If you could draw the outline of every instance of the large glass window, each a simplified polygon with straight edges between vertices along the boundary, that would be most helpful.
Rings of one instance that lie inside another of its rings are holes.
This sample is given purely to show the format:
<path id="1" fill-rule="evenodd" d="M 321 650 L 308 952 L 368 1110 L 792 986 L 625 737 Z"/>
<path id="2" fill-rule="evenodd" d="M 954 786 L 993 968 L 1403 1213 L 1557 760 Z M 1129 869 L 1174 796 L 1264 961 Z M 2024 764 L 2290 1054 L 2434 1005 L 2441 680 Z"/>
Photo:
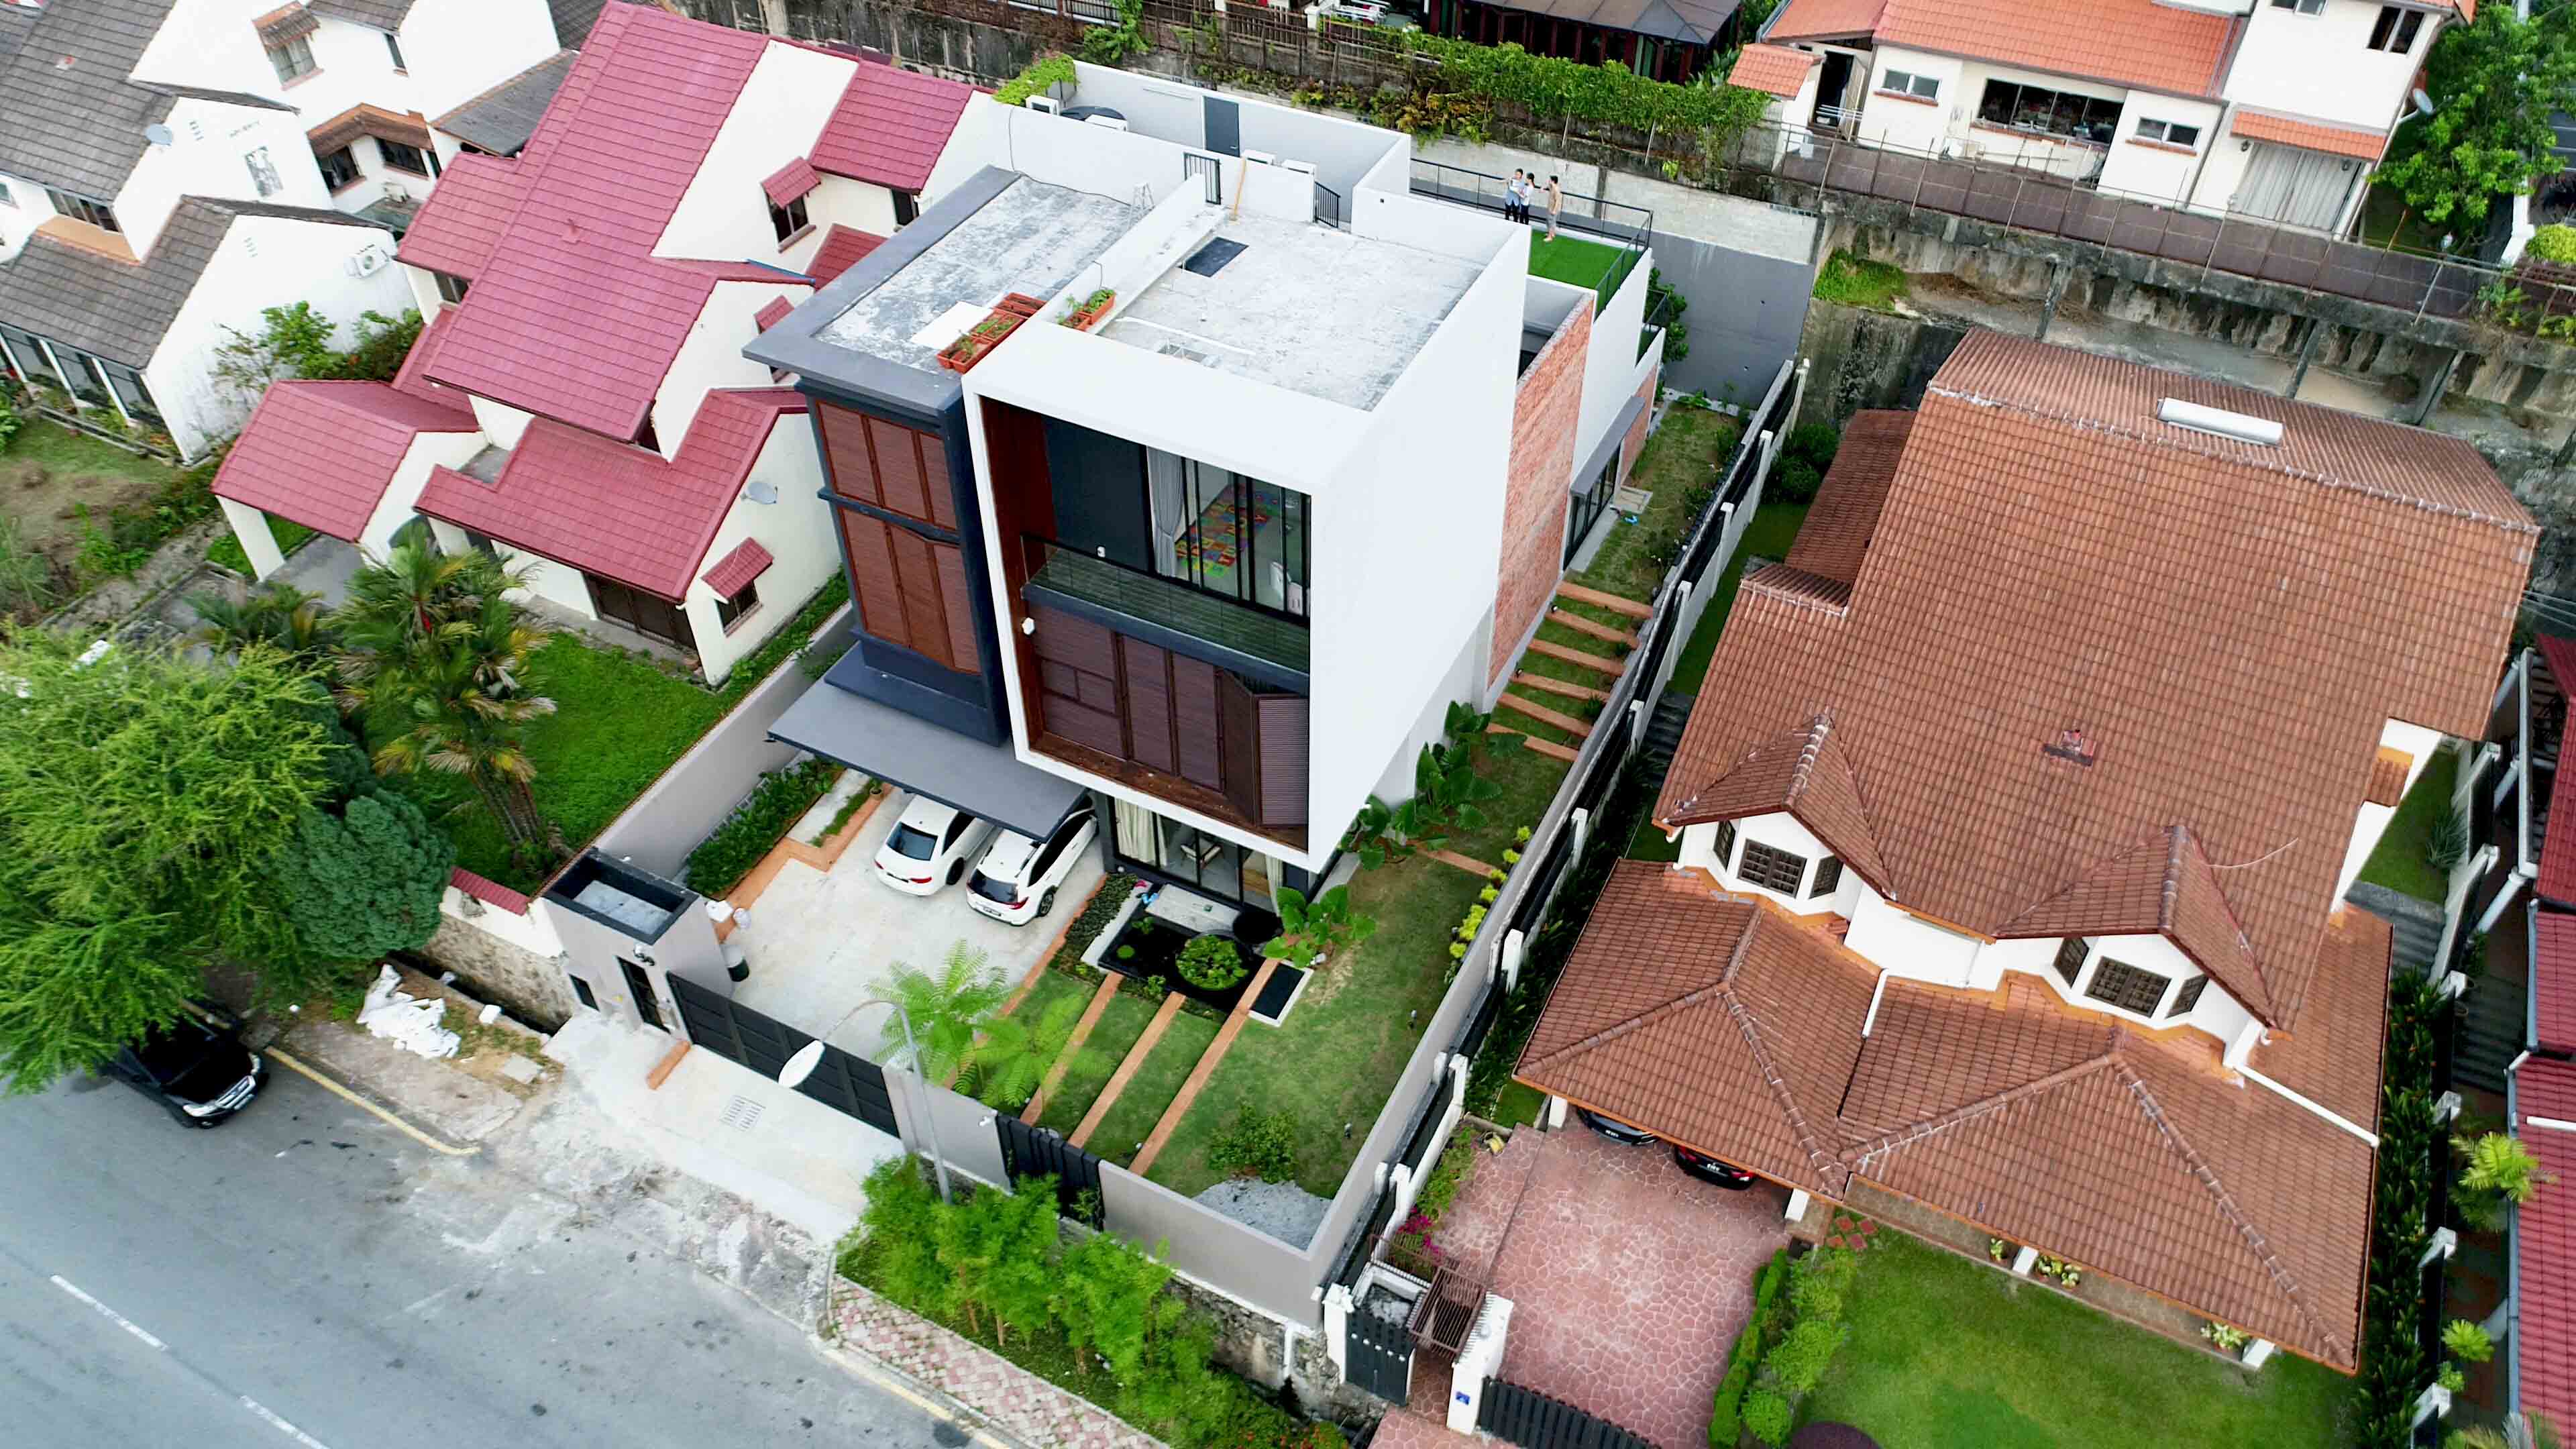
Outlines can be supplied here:
<path id="1" fill-rule="evenodd" d="M 300 36 L 265 47 L 280 84 L 290 83 L 314 71 L 316 67 L 307 36 Z"/>
<path id="2" fill-rule="evenodd" d="M 437 171 L 434 159 L 425 151 L 405 143 L 378 139 L 379 152 L 388 168 L 423 177 L 436 177 Z"/>
<path id="3" fill-rule="evenodd" d="M 345 145 L 332 151 L 318 156 L 317 161 L 327 188 L 336 192 L 358 181 L 362 174 L 350 147 Z"/>
<path id="4" fill-rule="evenodd" d="M 1310 499 L 1302 493 L 1158 450 L 1147 450 L 1147 481 L 1156 573 L 1279 614 L 1301 619 L 1308 615 Z"/>
<path id="5" fill-rule="evenodd" d="M 1989 80 L 1982 95 L 1978 115 L 1982 122 L 2107 145 L 2115 136 L 2123 103 L 1998 80 Z"/>
<path id="6" fill-rule="evenodd" d="M 1748 883 L 1795 897 L 1805 873 L 1806 858 L 1754 841 L 1747 841 L 1744 846 L 1743 859 L 1736 873 Z"/>
<path id="7" fill-rule="evenodd" d="M 110 232 L 122 231 L 109 204 L 48 187 L 46 194 L 55 211 L 70 218 L 88 223 Z"/>

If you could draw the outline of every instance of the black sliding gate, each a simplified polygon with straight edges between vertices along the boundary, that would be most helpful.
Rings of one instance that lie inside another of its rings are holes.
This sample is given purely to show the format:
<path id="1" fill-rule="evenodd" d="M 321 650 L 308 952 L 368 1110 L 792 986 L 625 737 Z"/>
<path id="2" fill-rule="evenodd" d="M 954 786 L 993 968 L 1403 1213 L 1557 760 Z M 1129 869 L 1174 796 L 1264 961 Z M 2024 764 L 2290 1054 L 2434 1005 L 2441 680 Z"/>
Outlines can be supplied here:
<path id="1" fill-rule="evenodd" d="M 1054 1176 L 1060 1213 L 1098 1229 L 1103 1224 L 1101 1158 L 1069 1143 L 1062 1134 L 1028 1124 L 1007 1113 L 995 1113 L 996 1126 L 1006 1175 L 1015 1186 L 1024 1176 Z"/>
<path id="2" fill-rule="evenodd" d="M 1414 1344 L 1407 1325 L 1410 1303 L 1380 1287 L 1374 1289 L 1351 1309 L 1346 1325 L 1345 1342 L 1348 1381 L 1369 1393 L 1399 1406 L 1407 1402 Z"/>
<path id="3" fill-rule="evenodd" d="M 721 993 L 675 974 L 666 976 L 690 1042 L 774 1080 L 794 1053 L 813 1040 L 813 1036 L 736 1003 Z M 890 1135 L 901 1136 L 882 1068 L 827 1043 L 820 1066 L 795 1090 Z"/>
<path id="4" fill-rule="evenodd" d="M 1630 1431 L 1543 1394 L 1499 1379 L 1487 1378 L 1478 1405 L 1478 1429 L 1527 1449 L 1654 1449 L 1647 1441 Z"/>

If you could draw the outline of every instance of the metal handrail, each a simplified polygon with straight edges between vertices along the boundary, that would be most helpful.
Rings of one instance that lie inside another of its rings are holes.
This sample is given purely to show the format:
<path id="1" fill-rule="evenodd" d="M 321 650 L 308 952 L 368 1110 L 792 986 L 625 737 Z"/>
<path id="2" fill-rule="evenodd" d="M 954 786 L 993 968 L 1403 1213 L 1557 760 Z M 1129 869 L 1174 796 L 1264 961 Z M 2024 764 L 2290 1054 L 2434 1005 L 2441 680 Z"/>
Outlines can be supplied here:
<path id="1" fill-rule="evenodd" d="M 1020 535 L 1028 578 L 1033 582 L 1048 560 L 1049 551 L 1062 552 L 1168 587 L 1184 590 L 1217 603 L 1231 605 L 1300 628 L 1311 628 L 1307 616 L 1202 586 L 1186 576 L 1166 574 L 1128 564 L 1112 558 L 1099 548 L 1084 550 L 1038 533 L 1024 532 Z"/>
<path id="2" fill-rule="evenodd" d="M 1613 293 L 1633 269 L 1635 256 L 1642 254 L 1654 230 L 1653 210 L 1592 195 L 1560 190 L 1565 204 L 1555 218 L 1561 230 L 1581 232 L 1619 245 L 1626 253 L 1611 289 Z M 1415 194 L 1483 210 L 1501 211 L 1508 178 L 1415 157 L 1411 162 L 1410 190 Z M 1578 203 L 1592 208 L 1589 214 L 1578 208 Z"/>

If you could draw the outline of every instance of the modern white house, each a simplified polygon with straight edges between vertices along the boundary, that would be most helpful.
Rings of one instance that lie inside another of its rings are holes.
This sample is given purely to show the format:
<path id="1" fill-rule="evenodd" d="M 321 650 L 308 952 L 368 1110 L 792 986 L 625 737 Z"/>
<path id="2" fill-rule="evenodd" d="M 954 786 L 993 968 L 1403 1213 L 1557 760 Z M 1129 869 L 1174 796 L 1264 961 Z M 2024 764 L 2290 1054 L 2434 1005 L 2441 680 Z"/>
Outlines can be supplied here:
<path id="1" fill-rule="evenodd" d="M 234 432 L 255 399 L 213 374 L 214 353 L 237 332 L 257 333 L 263 308 L 302 301 L 343 327 L 370 310 L 398 315 L 409 294 L 391 263 L 394 242 L 440 169 L 423 113 L 456 107 L 555 54 L 554 23 L 541 0 L 325 0 L 276 8 L 251 0 L 100 0 L 34 5 L 0 4 L 0 258 L 0 362 L 39 388 L 48 405 L 93 426 L 192 457 Z"/>
<path id="2" fill-rule="evenodd" d="M 1370 794 L 1400 800 L 1449 703 L 1490 704 L 1643 432 L 1660 365 L 1660 336 L 1641 329 L 1647 258 L 1632 248 L 1598 290 L 1531 277 L 1528 228 L 1409 193 L 1410 145 L 1401 134 L 1084 64 L 1069 92 L 1013 109 L 979 97 L 956 127 L 921 218 L 760 337 L 750 355 L 795 375 L 812 399 L 839 539 L 859 613 L 857 647 L 773 728 L 773 735 L 1039 838 L 1086 796 L 1109 800 L 1114 861 L 1236 906 L 1267 908 L 1281 885 L 1311 890 Z M 958 340 L 977 326 L 1008 335 L 968 358 Z"/>
<path id="3" fill-rule="evenodd" d="M 2197 1315 L 2351 1372 L 2359 1351 L 2392 929 L 2345 897 L 2404 794 L 2450 738 L 2480 736 L 2537 537 L 2532 519 L 2469 446 L 2437 435 L 2039 343 L 1978 332 L 1943 365 L 1918 411 L 1857 414 L 1789 556 L 1746 575 L 1654 812 L 1679 860 L 1621 862 L 1524 1053 L 1518 1076 L 1565 1104 L 1628 1122 L 1791 1188 L 2028 1271 L 2044 1255 L 2144 1291 L 2096 1299 L 2190 1338 Z"/>
<path id="4" fill-rule="evenodd" d="M 2414 112 L 2408 95 L 2439 31 L 2471 14 L 2470 0 L 2077 0 L 2037 7 L 1987 0 L 1788 0 L 1764 27 L 1763 44 L 1746 48 L 1747 85 L 1781 97 L 1775 109 L 1792 145 L 1830 137 L 1913 153 L 2027 168 L 2125 197 L 2336 234 L 2350 226 L 2395 128 Z M 1777 47 L 1815 58 L 1799 75 L 1769 51 Z"/>
<path id="5" fill-rule="evenodd" d="M 284 562 L 268 520 L 279 517 L 378 555 L 418 516 L 447 549 L 484 548 L 529 571 L 532 600 L 572 618 L 618 625 L 689 658 L 714 682 L 792 616 L 838 566 L 805 399 L 743 347 L 909 213 L 969 88 L 640 6 L 607 7 L 519 154 L 460 154 L 402 242 L 398 274 L 430 323 L 392 384 L 284 382 L 270 388 L 214 486 L 255 570 L 264 578 Z M 670 76 L 683 72 L 704 105 L 668 107 Z M 364 443 L 333 447 L 335 430 Z"/>

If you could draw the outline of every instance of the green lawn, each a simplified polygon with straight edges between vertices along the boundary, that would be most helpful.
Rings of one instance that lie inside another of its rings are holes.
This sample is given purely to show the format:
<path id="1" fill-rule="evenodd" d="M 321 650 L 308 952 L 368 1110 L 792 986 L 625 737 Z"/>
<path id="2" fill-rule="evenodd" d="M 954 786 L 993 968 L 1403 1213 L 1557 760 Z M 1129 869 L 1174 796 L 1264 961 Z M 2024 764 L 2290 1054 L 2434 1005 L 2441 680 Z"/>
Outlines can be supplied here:
<path id="1" fill-rule="evenodd" d="M 1589 565 L 1571 576 L 1577 584 L 1650 604 L 1668 564 L 1652 562 L 1650 544 L 1662 538 L 1678 538 L 1687 525 L 1687 496 L 1694 485 L 1715 487 L 1720 469 L 1743 431 L 1740 421 L 1712 410 L 1677 407 L 1669 411 L 1646 444 L 1632 472 L 1630 485 L 1654 495 L 1638 522 L 1616 524 Z"/>
<path id="2" fill-rule="evenodd" d="M 1220 1178 L 1205 1161 L 1208 1146 L 1245 1106 L 1286 1112 L 1295 1120 L 1299 1145 L 1297 1181 L 1310 1192 L 1331 1198 L 1376 1119 L 1420 1036 L 1419 1020 L 1429 1018 L 1444 993 L 1450 935 L 1481 887 L 1474 876 L 1419 855 L 1402 863 L 1361 871 L 1350 885 L 1354 908 L 1378 919 L 1380 929 L 1370 941 L 1326 965 L 1280 1028 L 1248 1024 L 1151 1167 L 1150 1179 L 1191 1196 Z M 1103 1129 L 1102 1142 L 1122 1146 L 1131 1139 Z"/>
<path id="3" fill-rule="evenodd" d="M 2447 873 L 2437 869 L 2426 853 L 2432 830 L 2449 812 L 2456 784 L 2457 754 L 2445 748 L 2437 752 L 2407 794 L 2357 879 L 2374 883 L 2437 905 L 2447 898 Z"/>
<path id="4" fill-rule="evenodd" d="M 1513 1127 L 1536 1122 L 1545 1104 L 1545 1095 L 1521 1082 L 1512 1082 L 1505 1085 L 1498 1096 L 1495 1121 L 1500 1126 Z"/>
<path id="5" fill-rule="evenodd" d="M 1219 1022 L 1185 1011 L 1175 1016 L 1086 1145 L 1102 1158 L 1122 1164 L 1131 1160 L 1142 1141 L 1149 1135 L 1219 1030 Z M 1255 1024 L 1246 1026 L 1247 1032 L 1271 1029 Z"/>
<path id="6" fill-rule="evenodd" d="M 632 656 L 559 632 L 533 658 L 527 675 L 530 689 L 554 700 L 557 711 L 528 725 L 523 741 L 537 773 L 533 788 L 538 808 L 576 851 L 604 828 L 723 715 L 723 705 L 709 692 Z M 390 783 L 438 819 L 457 845 L 459 866 L 519 890 L 534 890 L 546 873 L 526 869 L 512 859 L 499 824 L 482 809 L 469 787 L 451 775 L 396 776 Z"/>
<path id="7" fill-rule="evenodd" d="M 1136 1040 L 1140 1038 L 1156 1011 L 1156 1003 L 1123 992 L 1110 998 L 1092 1034 L 1067 1071 L 1040 1118 L 1040 1125 L 1062 1132 L 1071 1133 Z"/>
<path id="8" fill-rule="evenodd" d="M 1748 560 L 1756 556 L 1776 561 L 1785 556 L 1807 512 L 1807 504 L 1764 503 L 1759 507 L 1740 540 L 1736 552 L 1719 579 L 1707 607 L 1676 662 L 1669 688 L 1678 693 L 1696 693 L 1704 678 Z"/>
<path id="9" fill-rule="evenodd" d="M 1599 306 L 1606 307 L 1625 278 L 1624 262 L 1633 255 L 1621 248 L 1564 234 L 1550 240 L 1534 231 L 1531 238 L 1529 269 L 1532 275 L 1595 290 Z"/>
<path id="10" fill-rule="evenodd" d="M 1517 736 L 1490 736 L 1477 774 L 1502 784 L 1503 795 L 1480 806 L 1488 822 L 1482 829 L 1455 833 L 1446 848 L 1496 866 L 1503 866 L 1502 853 L 1519 845 L 1516 837 L 1521 827 L 1535 828 L 1571 766 L 1523 746 Z M 1581 701 L 1566 700 L 1537 689 L 1518 690 L 1542 705 L 1579 717 Z M 1518 730 L 1528 722 L 1508 712 L 1497 712 L 1496 721 Z M 1550 730 L 1548 734 L 1561 737 L 1563 732 Z"/>
<path id="11" fill-rule="evenodd" d="M 1892 1449 L 2162 1449 L 2173 1445 L 2261 1446 L 2265 1449 L 2339 1449 L 2347 1444 L 2352 1380 L 2284 1352 L 2255 1374 L 2128 1325 L 2054 1293 L 1889 1231 L 1868 1252 L 1849 1308 L 1852 1336 L 1803 1410 L 1803 1420 L 1851 1423 Z"/>
<path id="12" fill-rule="evenodd" d="M 245 551 L 236 536 L 228 528 L 216 536 L 204 555 L 207 561 L 233 571 L 247 579 L 253 572 Z M 270 523 L 273 538 L 282 555 L 290 558 L 316 535 L 314 530 L 284 518 L 271 518 Z"/>
<path id="13" fill-rule="evenodd" d="M 1812 290 L 1815 299 L 1883 311 L 1894 311 L 1894 303 L 1908 295 L 1909 284 L 1904 271 L 1890 264 L 1859 259 L 1840 249 L 1831 254 L 1820 271 Z"/>

